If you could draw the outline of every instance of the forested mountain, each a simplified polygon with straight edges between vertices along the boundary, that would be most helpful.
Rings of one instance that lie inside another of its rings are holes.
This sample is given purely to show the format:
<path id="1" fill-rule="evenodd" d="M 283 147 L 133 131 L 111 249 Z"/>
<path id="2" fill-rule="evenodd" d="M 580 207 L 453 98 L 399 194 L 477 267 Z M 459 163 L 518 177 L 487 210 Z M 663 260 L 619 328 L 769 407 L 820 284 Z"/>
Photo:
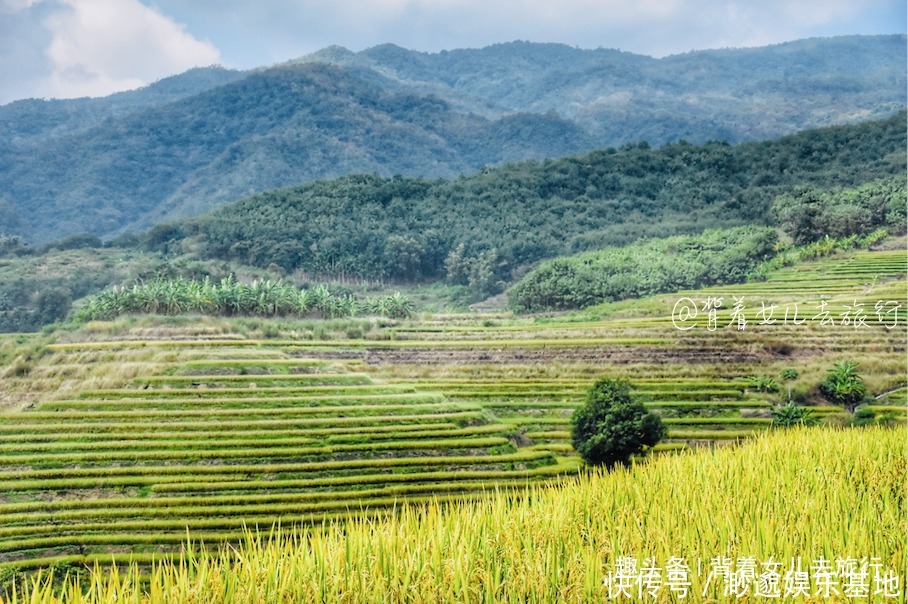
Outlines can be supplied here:
<path id="1" fill-rule="evenodd" d="M 492 293 L 540 259 L 611 245 L 623 245 L 641 238 L 700 232 L 707 228 L 769 223 L 772 200 L 806 185 L 824 188 L 849 187 L 906 173 L 906 114 L 902 112 L 887 120 L 812 130 L 773 141 L 732 145 L 716 142 L 699 146 L 678 142 L 654 150 L 643 144 L 600 150 L 583 156 L 511 164 L 446 181 L 358 175 L 265 193 L 221 208 L 206 218 L 156 227 L 143 238 L 148 249 L 182 253 L 188 250 L 200 258 L 218 258 L 263 267 L 273 265 L 315 277 L 359 276 L 371 279 L 414 281 L 445 278 L 454 283 L 470 283 L 475 290 Z"/>
<path id="2" fill-rule="evenodd" d="M 217 67 L 191 69 L 184 73 L 166 78 L 140 89 L 113 94 L 106 97 L 63 100 L 49 100 L 27 99 L 0 106 L 0 141 L 26 148 L 39 145 L 53 138 L 85 131 L 106 121 L 191 96 L 244 77 L 243 72 Z"/>
<path id="3" fill-rule="evenodd" d="M 576 122 L 606 147 L 644 140 L 653 145 L 684 139 L 691 142 L 760 140 L 811 128 L 863 118 L 881 117 L 905 105 L 906 39 L 904 35 L 810 39 L 764 47 L 699 51 L 657 59 L 611 49 L 583 50 L 562 45 L 518 42 L 431 54 L 411 51 L 389 44 L 354 53 L 335 46 L 302 59 L 372 68 L 391 79 L 493 115 L 518 111 L 543 112 L 551 109 Z"/>
<path id="4" fill-rule="evenodd" d="M 206 211 L 257 192 L 358 172 L 430 178 L 451 177 L 502 162 L 563 156 L 643 140 L 655 146 L 682 139 L 692 142 L 756 140 L 791 133 L 811 126 L 849 122 L 891 114 L 906 105 L 905 35 L 808 40 L 763 48 L 698 52 L 658 59 L 612 50 L 580 50 L 561 45 L 516 43 L 430 54 L 384 45 L 356 53 L 334 47 L 275 68 L 243 72 L 214 68 L 192 70 L 142 89 L 99 99 L 60 101 L 20 101 L 0 107 L 0 234 L 19 235 L 34 244 L 86 231 L 105 237 Z"/>
<path id="5" fill-rule="evenodd" d="M 495 120 L 452 111 L 444 100 L 385 90 L 355 71 L 323 64 L 310 63 L 267 70 L 175 102 L 158 105 L 79 133 L 54 138 L 23 153 L 12 144 L 0 149 L 0 188 L 6 200 L 0 199 L 0 232 L 22 234 L 33 241 L 54 239 L 70 233 L 89 232 L 105 235 L 125 226 L 151 226 L 159 220 L 201 213 L 223 203 L 260 191 L 315 179 L 360 172 L 397 172 L 445 177 L 506 160 L 564 154 L 594 147 L 594 142 L 572 123 L 553 115 L 516 114 Z"/>

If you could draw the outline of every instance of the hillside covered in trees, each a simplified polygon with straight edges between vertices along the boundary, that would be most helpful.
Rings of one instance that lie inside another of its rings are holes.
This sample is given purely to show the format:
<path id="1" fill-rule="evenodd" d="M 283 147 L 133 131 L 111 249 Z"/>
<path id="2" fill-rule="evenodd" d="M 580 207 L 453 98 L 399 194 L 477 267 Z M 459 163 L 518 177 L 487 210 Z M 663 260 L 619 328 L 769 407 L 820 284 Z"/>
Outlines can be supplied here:
<path id="1" fill-rule="evenodd" d="M 632 242 L 641 238 L 696 233 L 708 228 L 771 224 L 770 209 L 775 198 L 809 185 L 821 188 L 849 187 L 905 173 L 905 113 L 888 120 L 820 129 L 761 143 L 691 145 L 683 142 L 652 149 L 645 145 L 631 145 L 563 159 L 511 164 L 469 176 L 443 181 L 358 175 L 265 193 L 228 206 L 197 220 L 157 226 L 140 239 L 147 249 L 230 260 L 261 267 L 277 265 L 287 272 L 300 271 L 314 278 L 353 276 L 376 280 L 427 281 L 440 279 L 471 285 L 476 292 L 494 293 L 540 259 Z"/>
<path id="2" fill-rule="evenodd" d="M 697 144 L 716 139 L 730 143 L 765 139 L 823 125 L 847 123 L 890 115 L 906 105 L 906 36 L 896 35 L 806 40 L 762 48 L 701 51 L 658 59 L 607 49 L 583 50 L 555 44 L 507 43 L 484 48 L 428 54 L 385 45 L 356 53 L 333 47 L 287 64 L 245 72 L 214 68 L 196 69 L 141 89 L 100 99 L 19 101 L 0 107 L 0 235 L 18 235 L 33 245 L 86 231 L 103 238 L 206 212 L 258 192 L 357 173 L 424 178 L 452 178 L 506 162 L 557 157 L 644 141 L 653 147 L 682 140 Z"/>
<path id="3" fill-rule="evenodd" d="M 772 271 L 802 261 L 815 260 L 838 252 L 872 248 L 892 236 L 904 236 L 907 227 L 905 210 L 906 188 L 904 175 L 869 183 L 856 188 L 822 190 L 814 187 L 799 187 L 795 192 L 777 197 L 771 210 L 784 233 L 792 238 L 793 244 L 779 238 L 778 228 L 745 226 L 722 230 L 707 230 L 700 234 L 641 240 L 623 247 L 614 246 L 544 261 L 508 289 L 509 306 L 519 311 L 576 310 L 604 303 L 709 286 L 764 281 Z"/>
<path id="4" fill-rule="evenodd" d="M 540 260 L 597 250 L 620 260 L 627 252 L 615 248 L 643 239 L 696 234 L 705 230 L 743 225 L 779 227 L 800 244 L 824 235 L 846 237 L 884 227 L 896 232 L 904 227 L 905 113 L 886 120 L 814 130 L 772 141 L 734 145 L 676 143 L 654 150 L 638 143 L 555 160 L 511 164 L 444 181 L 372 175 L 348 176 L 260 194 L 191 221 L 163 223 L 139 235 L 127 234 L 107 243 L 90 234 L 68 236 L 41 247 L 30 246 L 16 236 L 0 236 L 0 331 L 28 331 L 65 317 L 74 301 L 107 287 L 178 278 L 219 281 L 233 275 L 245 282 L 283 278 L 304 288 L 320 281 L 363 281 L 392 287 L 447 282 L 443 295 L 456 305 L 494 294 L 527 277 L 512 295 L 512 304 L 529 309 L 575 307 L 578 299 L 595 300 L 651 291 L 652 283 L 611 281 L 584 294 L 572 279 L 549 279 Z M 745 229 L 741 258 L 731 258 L 735 276 L 723 267 L 701 266 L 671 278 L 696 285 L 705 269 L 711 279 L 739 279 L 765 256 L 773 239 L 759 236 L 752 246 Z M 719 233 L 704 244 L 726 246 L 728 234 Z M 582 257 L 565 259 L 561 264 L 584 263 Z M 566 299 L 560 285 L 571 284 Z"/>

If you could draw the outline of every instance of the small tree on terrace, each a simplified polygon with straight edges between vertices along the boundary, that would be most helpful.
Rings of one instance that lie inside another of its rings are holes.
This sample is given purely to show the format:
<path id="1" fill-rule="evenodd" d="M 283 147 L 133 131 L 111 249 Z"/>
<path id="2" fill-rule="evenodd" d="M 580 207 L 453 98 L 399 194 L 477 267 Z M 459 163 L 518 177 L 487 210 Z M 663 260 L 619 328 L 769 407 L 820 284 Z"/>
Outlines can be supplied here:
<path id="1" fill-rule="evenodd" d="M 659 416 L 646 410 L 643 404 L 631 401 L 630 384 L 624 380 L 601 379 L 594 384 L 587 393 L 585 404 L 574 412 L 572 419 L 572 441 L 574 447 L 585 461 L 592 465 L 604 465 L 610 468 L 617 464 L 627 464 L 631 456 L 657 444 L 666 434 L 666 429 Z"/>
<path id="2" fill-rule="evenodd" d="M 867 395 L 867 390 L 862 378 L 857 373 L 858 363 L 850 361 L 839 361 L 828 372 L 827 378 L 819 385 L 820 391 L 827 400 L 834 403 L 845 407 L 848 411 L 853 413 Z"/>

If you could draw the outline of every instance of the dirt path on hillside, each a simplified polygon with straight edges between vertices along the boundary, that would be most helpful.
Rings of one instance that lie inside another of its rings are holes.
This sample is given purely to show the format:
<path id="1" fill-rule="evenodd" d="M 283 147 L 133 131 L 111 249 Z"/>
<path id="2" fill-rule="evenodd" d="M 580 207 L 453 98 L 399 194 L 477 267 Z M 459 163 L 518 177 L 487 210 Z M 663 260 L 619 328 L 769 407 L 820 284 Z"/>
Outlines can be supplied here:
<path id="1" fill-rule="evenodd" d="M 647 363 L 654 364 L 710 364 L 731 363 L 736 364 L 755 363 L 788 358 L 792 356 L 766 350 L 755 350 L 728 348 L 690 348 L 623 346 L 569 346 L 521 347 L 508 346 L 500 348 L 478 347 L 384 348 L 380 347 L 342 351 L 307 351 L 306 355 L 329 359 L 356 359 L 372 365 L 399 364 L 462 364 L 466 365 L 483 364 L 546 364 L 550 363 L 629 364 Z"/>

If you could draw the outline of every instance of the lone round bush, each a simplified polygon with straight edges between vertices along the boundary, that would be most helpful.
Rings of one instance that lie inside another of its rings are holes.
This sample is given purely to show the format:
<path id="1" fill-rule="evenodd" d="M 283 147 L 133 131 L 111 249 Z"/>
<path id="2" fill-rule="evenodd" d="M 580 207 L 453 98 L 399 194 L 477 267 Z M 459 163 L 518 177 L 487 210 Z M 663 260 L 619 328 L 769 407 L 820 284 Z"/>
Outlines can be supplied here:
<path id="1" fill-rule="evenodd" d="M 628 465 L 631 456 L 657 444 L 668 433 L 659 416 L 646 410 L 642 403 L 632 401 L 630 394 L 630 384 L 625 380 L 601 379 L 596 382 L 587 393 L 584 405 L 576 410 L 572 417 L 572 442 L 574 447 L 587 463 L 593 465 L 603 465 L 610 468 L 618 464 Z"/>

